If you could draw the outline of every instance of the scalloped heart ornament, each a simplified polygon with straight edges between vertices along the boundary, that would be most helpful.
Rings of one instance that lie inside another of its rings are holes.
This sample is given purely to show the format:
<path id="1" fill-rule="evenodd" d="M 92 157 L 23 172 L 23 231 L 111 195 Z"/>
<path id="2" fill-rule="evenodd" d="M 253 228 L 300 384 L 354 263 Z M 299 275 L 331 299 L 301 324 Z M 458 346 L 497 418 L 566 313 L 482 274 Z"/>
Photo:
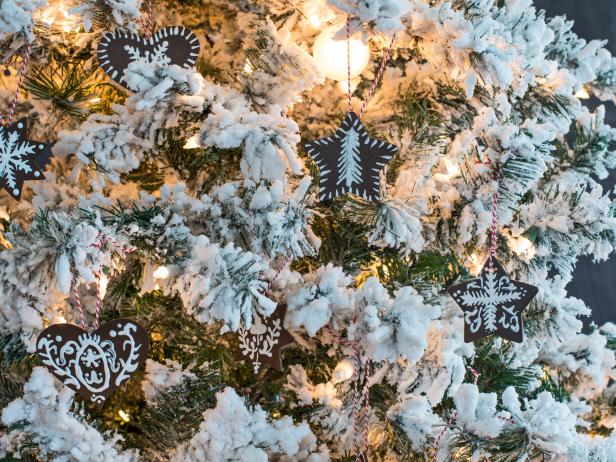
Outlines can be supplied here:
<path id="1" fill-rule="evenodd" d="M 42 331 L 37 340 L 37 355 L 54 376 L 84 399 L 99 406 L 105 402 L 106 398 L 131 377 L 134 372 L 145 363 L 149 347 L 149 338 L 146 330 L 131 319 L 114 319 L 90 332 L 75 325 L 66 323 L 52 325 Z"/>
<path id="2" fill-rule="evenodd" d="M 149 38 L 132 32 L 119 30 L 105 33 L 100 39 L 97 50 L 97 55 L 101 68 L 116 82 L 126 88 L 127 84 L 125 77 L 125 71 L 130 63 L 141 60 L 148 62 L 157 62 L 167 65 L 176 65 L 187 68 L 194 66 L 199 55 L 200 45 L 197 36 L 191 31 L 182 26 L 174 26 L 160 29 Z"/>

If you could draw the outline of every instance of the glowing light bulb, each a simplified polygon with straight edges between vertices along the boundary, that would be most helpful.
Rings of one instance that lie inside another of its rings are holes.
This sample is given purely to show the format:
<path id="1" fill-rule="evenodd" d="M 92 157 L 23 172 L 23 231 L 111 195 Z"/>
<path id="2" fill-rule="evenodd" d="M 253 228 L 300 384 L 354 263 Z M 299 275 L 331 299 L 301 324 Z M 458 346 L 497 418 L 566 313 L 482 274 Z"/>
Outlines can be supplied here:
<path id="1" fill-rule="evenodd" d="M 530 258 L 534 257 L 536 253 L 536 249 L 533 242 L 524 236 L 522 236 L 515 238 L 510 239 L 510 246 L 515 253 L 519 256 L 525 255 L 525 256 Z"/>
<path id="2" fill-rule="evenodd" d="M 200 137 L 198 132 L 194 135 L 185 141 L 186 142 L 183 147 L 185 149 L 194 149 L 202 147 L 201 143 L 200 142 Z"/>
<path id="3" fill-rule="evenodd" d="M 309 20 L 310 24 L 316 29 L 319 29 L 321 25 L 321 21 L 317 14 L 312 14 L 311 16 L 310 14 Z"/>
<path id="4" fill-rule="evenodd" d="M 349 85 L 348 84 L 348 80 L 345 79 L 338 82 L 338 87 L 342 93 L 347 94 L 348 92 Z M 355 79 L 351 81 L 351 93 L 353 93 L 357 87 L 359 82 L 359 79 Z"/>
<path id="5" fill-rule="evenodd" d="M 346 358 L 341 361 L 338 364 L 335 368 L 332 374 L 332 383 L 336 384 L 345 381 L 349 379 L 353 376 L 355 372 L 355 368 L 353 362 Z"/>
<path id="6" fill-rule="evenodd" d="M 102 273 L 99 278 L 99 293 L 102 300 L 105 296 L 107 290 L 108 284 L 109 281 L 107 276 L 103 273 Z"/>
<path id="7" fill-rule="evenodd" d="M 342 81 L 348 79 L 347 42 L 344 32 L 340 38 L 335 37 L 342 30 L 337 26 L 332 26 L 325 29 L 317 38 L 313 47 L 313 56 L 320 66 L 325 76 L 333 80 Z M 370 52 L 368 44 L 364 42 L 358 34 L 350 38 L 350 75 L 352 79 L 360 75 L 368 64 L 370 57 Z"/>
<path id="8" fill-rule="evenodd" d="M 101 100 L 101 98 L 99 97 L 94 97 L 89 100 L 90 103 L 95 104 L 99 103 Z"/>
<path id="9" fill-rule="evenodd" d="M 532 242 L 527 238 L 523 236 L 518 239 L 518 243 L 517 250 L 520 252 L 525 252 L 532 248 Z"/>
<path id="10" fill-rule="evenodd" d="M 80 21 L 77 16 L 70 14 L 68 7 L 64 4 L 63 0 L 50 5 L 45 9 L 35 15 L 38 19 L 48 27 L 58 29 L 56 30 L 61 30 L 66 33 L 79 31 L 81 27 Z"/>
<path id="11" fill-rule="evenodd" d="M 459 166 L 447 157 L 444 157 L 443 160 L 447 173 L 448 178 L 451 179 L 458 176 L 461 172 Z"/>
<path id="12" fill-rule="evenodd" d="M 154 278 L 159 279 L 166 279 L 169 277 L 170 273 L 169 269 L 165 266 L 161 265 L 154 271 L 153 276 Z"/>
<path id="13" fill-rule="evenodd" d="M 254 70 L 253 66 L 252 65 L 248 59 L 247 59 L 244 66 L 243 71 L 247 74 L 252 74 Z"/>
<path id="14" fill-rule="evenodd" d="M 118 413 L 120 419 L 126 423 L 127 423 L 130 421 L 130 417 L 129 413 L 128 413 L 123 410 L 119 410 Z"/>
<path id="15" fill-rule="evenodd" d="M 479 274 L 485 263 L 483 254 L 479 252 L 473 252 L 470 256 L 467 266 L 472 274 Z"/>
<path id="16" fill-rule="evenodd" d="M 590 95 L 585 87 L 582 87 L 575 95 L 577 98 L 582 99 L 587 99 L 591 96 Z"/>

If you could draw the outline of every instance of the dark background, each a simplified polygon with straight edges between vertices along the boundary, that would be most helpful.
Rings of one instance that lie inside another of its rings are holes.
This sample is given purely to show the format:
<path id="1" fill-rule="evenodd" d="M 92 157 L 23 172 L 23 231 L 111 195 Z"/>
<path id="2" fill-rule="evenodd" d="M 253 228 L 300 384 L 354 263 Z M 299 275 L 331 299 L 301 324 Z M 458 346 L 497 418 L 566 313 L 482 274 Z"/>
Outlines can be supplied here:
<path id="1" fill-rule="evenodd" d="M 582 299 L 593 311 L 591 318 L 596 324 L 600 325 L 608 321 L 616 322 L 616 255 L 609 260 L 599 263 L 594 263 L 588 258 L 581 259 L 576 268 L 573 281 L 568 286 L 569 294 Z M 616 56 L 616 0 L 535 0 L 535 7 L 547 10 L 547 16 L 564 15 L 575 22 L 573 29 L 576 33 L 587 40 L 596 39 L 608 39 L 607 48 Z M 612 103 L 605 103 L 606 109 L 606 119 L 612 126 L 616 125 L 616 109 Z M 613 190 L 616 182 L 616 172 L 612 172 L 610 176 L 604 183 L 604 190 Z M 589 105 L 594 104 L 591 100 Z"/>

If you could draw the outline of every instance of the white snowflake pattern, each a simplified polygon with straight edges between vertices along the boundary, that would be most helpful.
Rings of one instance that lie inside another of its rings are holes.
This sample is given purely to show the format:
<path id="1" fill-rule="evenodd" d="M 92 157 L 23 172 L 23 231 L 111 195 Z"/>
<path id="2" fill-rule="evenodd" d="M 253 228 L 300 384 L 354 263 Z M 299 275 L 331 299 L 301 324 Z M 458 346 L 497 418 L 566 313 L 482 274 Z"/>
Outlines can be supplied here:
<path id="1" fill-rule="evenodd" d="M 141 56 L 141 50 L 137 46 L 125 45 L 124 48 L 129 55 L 132 61 L 141 61 L 149 63 L 159 63 L 167 66 L 171 61 L 167 53 L 169 45 L 168 41 L 163 41 L 155 46 L 152 51 L 146 49 L 143 56 Z"/>
<path id="2" fill-rule="evenodd" d="M 0 178 L 4 179 L 9 188 L 17 189 L 16 176 L 17 171 L 21 171 L 27 174 L 33 171 L 29 157 L 35 154 L 36 145 L 28 141 L 24 141 L 20 142 L 20 133 L 17 131 L 9 131 L 4 127 L 0 127 Z M 18 195 L 18 190 L 13 192 Z M 23 128 L 18 125 L 18 128 Z"/>
<path id="3" fill-rule="evenodd" d="M 504 307 L 504 305 L 521 299 L 523 295 L 523 291 L 514 285 L 509 277 L 504 275 L 499 278 L 496 271 L 488 271 L 483 272 L 480 278 L 473 281 L 466 286 L 466 291 L 455 295 L 461 299 L 461 300 L 466 307 L 475 307 L 472 311 L 465 311 L 465 321 L 469 326 L 470 330 L 474 333 L 478 331 L 483 322 L 487 331 L 493 332 L 497 330 L 497 311 L 502 305 L 503 309 L 511 313 L 515 307 Z M 515 323 L 508 323 L 504 313 L 499 321 L 503 327 L 515 331 L 519 330 L 519 324 Z"/>

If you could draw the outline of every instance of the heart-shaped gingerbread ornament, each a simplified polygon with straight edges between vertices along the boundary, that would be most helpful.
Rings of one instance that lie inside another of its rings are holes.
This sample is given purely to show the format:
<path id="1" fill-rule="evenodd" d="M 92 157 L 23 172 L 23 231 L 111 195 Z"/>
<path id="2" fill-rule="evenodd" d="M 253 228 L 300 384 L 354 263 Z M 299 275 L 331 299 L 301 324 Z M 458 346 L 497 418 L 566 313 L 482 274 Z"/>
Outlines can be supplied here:
<path id="1" fill-rule="evenodd" d="M 149 348 L 149 338 L 145 329 L 130 319 L 113 319 L 91 333 L 74 324 L 58 324 L 49 326 L 37 338 L 37 354 L 47 368 L 64 384 L 88 401 L 100 406 L 111 393 L 127 380 L 145 362 Z"/>
<path id="2" fill-rule="evenodd" d="M 116 82 L 126 88 L 125 72 L 129 64 L 134 61 L 144 60 L 146 62 L 159 62 L 166 65 L 176 65 L 188 68 L 194 65 L 199 54 L 200 48 L 199 40 L 193 32 L 181 26 L 161 28 L 150 39 L 128 31 L 115 31 L 106 33 L 102 36 L 97 49 L 97 55 L 101 68 Z"/>

